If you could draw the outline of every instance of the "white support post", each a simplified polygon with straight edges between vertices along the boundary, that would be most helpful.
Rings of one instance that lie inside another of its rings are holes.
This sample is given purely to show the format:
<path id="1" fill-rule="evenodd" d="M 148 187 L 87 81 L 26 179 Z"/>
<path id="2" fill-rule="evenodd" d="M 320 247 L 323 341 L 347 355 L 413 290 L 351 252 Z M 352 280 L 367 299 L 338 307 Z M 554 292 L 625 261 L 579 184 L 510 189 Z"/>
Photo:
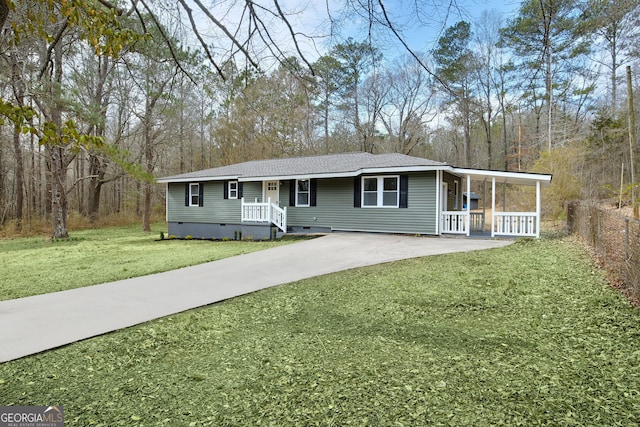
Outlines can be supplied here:
<path id="1" fill-rule="evenodd" d="M 442 215 L 441 208 L 441 204 L 442 206 L 440 191 L 441 193 L 441 175 L 442 171 L 438 170 L 436 173 L 436 218 L 435 231 L 436 235 L 440 235 L 440 226 Z"/>
<path id="2" fill-rule="evenodd" d="M 492 213 L 491 234 L 491 238 L 495 237 L 495 207 L 496 201 L 495 199 L 496 181 L 495 177 L 492 177 Z"/>
<path id="3" fill-rule="evenodd" d="M 467 212 L 466 223 L 466 234 L 468 238 L 470 235 L 471 224 L 470 220 L 471 214 L 470 216 L 471 198 L 471 179 L 470 174 L 466 176 L 467 197 L 467 201 L 466 208 Z"/>
<path id="4" fill-rule="evenodd" d="M 288 232 L 287 231 L 287 209 L 286 205 L 283 209 L 284 213 L 283 215 L 283 219 L 282 228 L 284 233 Z"/>
<path id="5" fill-rule="evenodd" d="M 270 223 L 272 223 L 272 218 L 271 199 L 269 196 L 267 203 L 267 221 Z"/>
<path id="6" fill-rule="evenodd" d="M 540 181 L 536 181 L 536 238 L 540 238 L 541 209 L 541 186 Z"/>

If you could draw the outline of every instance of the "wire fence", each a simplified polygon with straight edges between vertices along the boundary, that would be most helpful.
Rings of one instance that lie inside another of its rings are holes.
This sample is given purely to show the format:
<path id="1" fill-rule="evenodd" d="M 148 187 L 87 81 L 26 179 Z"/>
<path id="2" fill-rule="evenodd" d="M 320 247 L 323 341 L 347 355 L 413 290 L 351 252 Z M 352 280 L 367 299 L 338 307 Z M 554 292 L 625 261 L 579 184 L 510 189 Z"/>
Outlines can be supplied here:
<path id="1" fill-rule="evenodd" d="M 592 203 L 579 201 L 574 201 L 566 203 L 567 213 L 567 224 L 570 233 L 574 233 L 584 238 L 594 250 L 618 287 L 636 301 L 640 298 L 640 221 L 622 215 L 615 211 L 604 209 Z"/>

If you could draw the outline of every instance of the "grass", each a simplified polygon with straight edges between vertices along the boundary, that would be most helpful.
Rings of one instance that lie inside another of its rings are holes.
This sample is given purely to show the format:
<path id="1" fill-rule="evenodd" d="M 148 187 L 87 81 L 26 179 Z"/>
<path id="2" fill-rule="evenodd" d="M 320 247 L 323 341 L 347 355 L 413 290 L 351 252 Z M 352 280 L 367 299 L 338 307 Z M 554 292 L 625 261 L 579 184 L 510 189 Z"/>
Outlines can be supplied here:
<path id="1" fill-rule="evenodd" d="M 5 300 L 81 287 L 165 271 L 259 250 L 286 243 L 287 241 L 240 242 L 236 241 L 216 242 L 207 241 L 159 240 L 161 230 L 165 230 L 164 224 L 158 223 L 151 234 L 142 232 L 139 226 L 98 228 L 73 231 L 69 240 L 54 240 L 42 237 L 35 237 L 0 240 L 0 263 L 2 270 L 0 277 L 0 300 Z"/>
<path id="2" fill-rule="evenodd" d="M 549 239 L 537 241 L 524 240 L 500 249 L 409 260 L 328 275 L 277 287 L 0 365 L 0 400 L 3 405 L 64 405 L 67 426 L 160 426 L 319 425 L 323 426 L 508 425 L 626 426 L 640 423 L 640 312 L 608 286 L 585 252 L 568 240 Z"/>

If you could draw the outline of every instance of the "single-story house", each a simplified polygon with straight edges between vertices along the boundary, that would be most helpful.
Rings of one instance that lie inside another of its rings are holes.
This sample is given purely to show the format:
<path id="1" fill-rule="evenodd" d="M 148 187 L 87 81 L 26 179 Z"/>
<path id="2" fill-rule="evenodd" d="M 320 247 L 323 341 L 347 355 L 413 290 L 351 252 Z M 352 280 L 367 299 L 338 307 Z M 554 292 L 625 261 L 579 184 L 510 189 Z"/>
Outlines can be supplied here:
<path id="1" fill-rule="evenodd" d="M 262 239 L 279 237 L 286 233 L 307 232 L 356 231 L 429 235 L 454 234 L 472 235 L 470 208 L 463 209 L 463 187 L 469 194 L 471 181 L 492 182 L 493 217 L 491 235 L 540 236 L 540 188 L 550 183 L 552 175 L 532 173 L 496 171 L 455 167 L 446 163 L 399 154 L 346 153 L 303 157 L 251 161 L 161 178 L 156 181 L 166 184 L 166 216 L 169 236 L 209 239 Z M 496 184 L 532 185 L 536 187 L 536 212 L 501 212 L 495 209 Z"/>

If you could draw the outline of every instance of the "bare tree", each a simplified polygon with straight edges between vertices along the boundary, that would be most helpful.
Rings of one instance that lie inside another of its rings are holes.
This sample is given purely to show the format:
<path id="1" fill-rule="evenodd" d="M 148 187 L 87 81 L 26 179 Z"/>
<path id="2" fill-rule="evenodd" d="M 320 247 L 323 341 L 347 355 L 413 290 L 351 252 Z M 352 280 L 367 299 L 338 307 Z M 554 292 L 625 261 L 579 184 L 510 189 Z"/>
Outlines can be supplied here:
<path id="1" fill-rule="evenodd" d="M 435 100 L 434 86 L 430 77 L 424 69 L 410 57 L 406 56 L 396 61 L 387 71 L 387 81 L 389 86 L 388 101 L 386 107 L 381 113 L 381 120 L 389 136 L 392 140 L 392 151 L 405 154 L 412 154 L 420 144 L 426 143 L 428 138 L 427 124 L 435 118 L 437 111 Z"/>
<path id="2" fill-rule="evenodd" d="M 501 22 L 501 16 L 497 13 L 483 12 L 476 26 L 475 39 L 478 54 L 477 57 L 478 64 L 476 71 L 478 76 L 477 81 L 479 88 L 479 102 L 481 106 L 481 110 L 479 116 L 483 127 L 487 149 L 487 159 L 486 168 L 492 168 L 494 158 L 492 125 L 498 111 L 494 107 L 495 98 L 500 94 L 496 87 L 497 78 L 496 74 L 499 70 L 499 66 L 497 61 L 499 36 L 498 32 Z"/>
<path id="3" fill-rule="evenodd" d="M 596 60 L 610 70 L 610 113 L 615 114 L 618 108 L 618 69 L 624 65 L 624 55 L 629 53 L 634 38 L 638 36 L 638 25 L 640 18 L 637 2 L 624 0 L 589 0 L 581 4 L 583 30 L 597 43 L 602 45 L 609 57 L 608 61 Z"/>

